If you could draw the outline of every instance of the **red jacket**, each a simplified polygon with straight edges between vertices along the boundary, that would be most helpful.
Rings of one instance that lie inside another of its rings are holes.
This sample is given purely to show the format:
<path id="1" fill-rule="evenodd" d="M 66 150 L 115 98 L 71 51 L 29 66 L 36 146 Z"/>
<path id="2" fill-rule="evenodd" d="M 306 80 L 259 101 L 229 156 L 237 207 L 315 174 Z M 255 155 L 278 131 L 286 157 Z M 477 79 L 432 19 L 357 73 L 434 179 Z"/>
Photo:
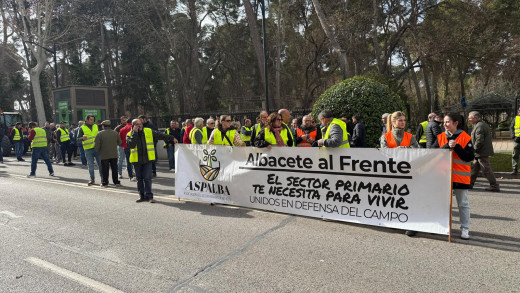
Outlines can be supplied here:
<path id="1" fill-rule="evenodd" d="M 194 127 L 195 126 L 188 126 L 185 131 L 184 133 L 183 140 L 183 144 L 191 144 L 191 141 L 189 135 L 191 131 Z"/>
<path id="2" fill-rule="evenodd" d="M 126 123 L 128 124 L 124 127 L 120 129 L 119 134 L 120 137 L 122 142 L 122 145 L 124 149 L 128 149 L 126 142 L 127 135 L 132 129 L 132 124 L 130 123 Z"/>

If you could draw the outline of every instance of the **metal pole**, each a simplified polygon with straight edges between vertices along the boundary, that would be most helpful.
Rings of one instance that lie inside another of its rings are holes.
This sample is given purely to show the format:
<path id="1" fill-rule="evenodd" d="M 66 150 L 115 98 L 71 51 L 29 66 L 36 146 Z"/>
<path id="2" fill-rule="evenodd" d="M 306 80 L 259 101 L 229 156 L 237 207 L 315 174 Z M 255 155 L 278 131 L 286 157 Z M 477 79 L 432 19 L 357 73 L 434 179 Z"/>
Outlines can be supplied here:
<path id="1" fill-rule="evenodd" d="M 59 85 L 58 80 L 58 74 L 57 63 L 57 59 L 56 55 L 57 55 L 56 47 L 56 43 L 54 43 L 53 46 L 53 56 L 55 68 L 54 67 L 55 79 L 56 88 L 58 88 Z"/>
<path id="2" fill-rule="evenodd" d="M 262 20 L 263 40 L 264 60 L 264 68 L 265 88 L 266 109 L 266 110 L 269 114 L 269 92 L 268 79 L 267 58 L 267 41 L 265 23 L 265 0 L 262 0 Z"/>

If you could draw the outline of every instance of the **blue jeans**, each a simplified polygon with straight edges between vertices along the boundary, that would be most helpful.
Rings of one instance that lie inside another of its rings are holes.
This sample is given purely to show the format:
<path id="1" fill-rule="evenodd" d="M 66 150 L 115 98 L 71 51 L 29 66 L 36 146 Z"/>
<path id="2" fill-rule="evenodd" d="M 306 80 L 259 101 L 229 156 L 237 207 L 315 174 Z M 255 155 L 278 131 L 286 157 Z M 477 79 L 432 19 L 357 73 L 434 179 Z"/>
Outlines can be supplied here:
<path id="1" fill-rule="evenodd" d="M 94 169 L 94 159 L 95 157 L 96 161 L 98 168 L 100 178 L 102 178 L 102 173 L 101 162 L 99 154 L 94 148 L 90 148 L 92 149 L 85 150 L 84 149 L 87 161 L 89 173 L 90 175 L 90 179 L 95 180 Z"/>
<path id="2" fill-rule="evenodd" d="M 0 143 L 0 162 L 3 162 L 3 151 Z M 1 139 L 0 141 L 1 143 Z"/>
<path id="3" fill-rule="evenodd" d="M 124 153 L 125 153 L 127 169 L 128 175 L 130 179 L 133 178 L 133 165 L 134 164 L 130 163 L 130 149 L 124 149 Z"/>
<path id="4" fill-rule="evenodd" d="M 117 162 L 118 170 L 118 174 L 121 175 L 122 175 L 122 171 L 124 163 L 126 156 L 124 150 L 122 146 L 118 146 L 118 164 Z"/>
<path id="5" fill-rule="evenodd" d="M 169 144 L 166 148 L 168 157 L 169 165 L 169 169 L 175 169 L 175 146 L 173 143 L 170 147 Z"/>
<path id="6" fill-rule="evenodd" d="M 16 142 L 14 143 L 15 153 L 18 160 L 22 159 L 23 152 L 24 148 L 24 143 L 22 142 Z"/>
<path id="7" fill-rule="evenodd" d="M 153 194 L 151 190 L 152 186 L 152 161 L 144 164 L 134 164 L 136 174 L 138 191 L 141 199 L 153 199 Z"/>
<path id="8" fill-rule="evenodd" d="M 87 161 L 84 149 L 82 145 L 79 146 L 81 160 L 82 164 L 83 165 L 87 165 Z"/>
<path id="9" fill-rule="evenodd" d="M 469 229 L 470 219 L 470 206 L 468 198 L 468 189 L 453 189 L 453 194 L 456 196 L 457 204 L 459 211 L 459 216 L 461 224 L 461 228 L 464 228 Z"/>
<path id="10" fill-rule="evenodd" d="M 47 147 L 34 147 L 33 149 L 32 147 L 31 164 L 31 170 L 30 175 L 35 175 L 35 174 L 37 167 L 37 163 L 40 157 L 41 158 L 42 158 L 46 164 L 48 168 L 49 174 L 50 174 L 54 173 L 52 165 L 49 159 Z"/>

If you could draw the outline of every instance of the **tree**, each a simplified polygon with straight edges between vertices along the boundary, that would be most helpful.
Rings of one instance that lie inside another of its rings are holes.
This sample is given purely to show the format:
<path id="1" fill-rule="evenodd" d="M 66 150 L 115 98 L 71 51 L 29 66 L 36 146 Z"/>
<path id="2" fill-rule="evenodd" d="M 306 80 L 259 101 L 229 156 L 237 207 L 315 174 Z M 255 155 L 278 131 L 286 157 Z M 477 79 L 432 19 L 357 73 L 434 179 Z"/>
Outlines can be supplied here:
<path id="1" fill-rule="evenodd" d="M 312 112 L 312 117 L 317 117 L 322 110 L 330 110 L 336 118 L 344 117 L 349 118 L 358 113 L 362 117 L 366 127 L 367 134 L 367 145 L 373 147 L 377 147 L 379 139 L 381 135 L 381 123 L 380 118 L 383 113 L 390 113 L 396 111 L 402 111 L 404 108 L 400 99 L 395 93 L 391 92 L 387 86 L 368 78 L 358 76 L 343 81 L 331 87 L 321 95 L 314 105 Z"/>
<path id="2" fill-rule="evenodd" d="M 40 75 L 48 63 L 48 58 L 45 49 L 49 47 L 52 43 L 59 39 L 61 34 L 53 33 L 53 22 L 58 12 L 65 13 L 69 11 L 69 3 L 65 1 L 61 1 L 57 4 L 55 0 L 42 0 L 29 2 L 21 0 L 16 0 L 12 7 L 12 23 L 11 27 L 13 31 L 21 40 L 24 48 L 27 52 L 26 57 L 21 57 L 16 50 L 11 50 L 11 55 L 16 59 L 22 61 L 22 65 L 29 75 L 34 97 L 38 121 L 42 126 L 46 120 L 45 110 L 42 95 L 40 80 Z"/>

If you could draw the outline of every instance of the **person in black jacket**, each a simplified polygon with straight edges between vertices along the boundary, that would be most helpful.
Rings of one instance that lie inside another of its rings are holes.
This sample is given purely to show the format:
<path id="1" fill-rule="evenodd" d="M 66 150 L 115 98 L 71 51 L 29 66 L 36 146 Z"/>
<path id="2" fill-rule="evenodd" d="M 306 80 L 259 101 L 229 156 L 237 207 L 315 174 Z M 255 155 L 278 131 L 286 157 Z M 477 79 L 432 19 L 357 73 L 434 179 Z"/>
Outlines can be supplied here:
<path id="1" fill-rule="evenodd" d="M 427 125 L 425 130 L 427 142 L 426 143 L 426 148 L 431 148 L 438 147 L 437 138 L 437 136 L 443 132 L 443 125 L 442 127 L 444 116 L 441 114 L 435 116 L 435 118 L 431 121 L 429 121 Z"/>
<path id="2" fill-rule="evenodd" d="M 131 152 L 130 161 L 134 166 L 136 174 L 138 191 L 141 198 L 136 201 L 137 202 L 149 201 L 151 203 L 155 202 L 153 198 L 152 187 L 152 163 L 155 159 L 150 159 L 151 153 L 153 153 L 153 157 L 156 157 L 155 148 L 148 149 L 147 145 L 154 142 L 146 142 L 146 139 L 142 121 L 139 119 L 134 119 L 132 122 L 132 130 L 127 137 L 127 145 Z M 151 132 L 153 136 L 153 141 L 156 141 L 162 139 L 167 143 L 175 140 L 173 136 L 164 134 L 147 128 L 147 132 Z M 135 162 L 133 159 L 135 155 L 137 158 Z"/>
<path id="3" fill-rule="evenodd" d="M 361 115 L 355 114 L 357 115 L 352 116 L 352 121 L 355 125 L 353 131 L 351 147 L 366 147 L 366 131 L 365 126 L 361 119 Z"/>

